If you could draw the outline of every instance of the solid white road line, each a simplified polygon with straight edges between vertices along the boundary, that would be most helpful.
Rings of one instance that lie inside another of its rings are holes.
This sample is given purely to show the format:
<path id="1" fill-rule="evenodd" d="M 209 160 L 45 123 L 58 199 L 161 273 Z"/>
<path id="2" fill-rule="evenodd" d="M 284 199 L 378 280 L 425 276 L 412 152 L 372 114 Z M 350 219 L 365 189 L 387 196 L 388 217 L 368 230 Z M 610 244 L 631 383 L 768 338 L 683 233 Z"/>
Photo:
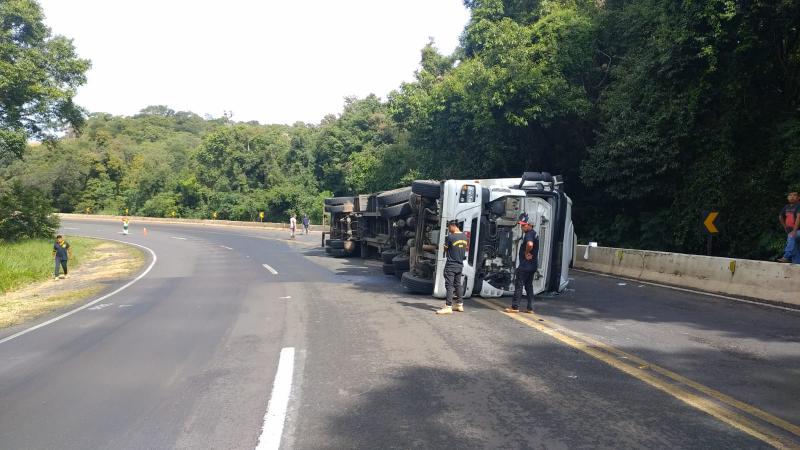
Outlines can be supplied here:
<path id="1" fill-rule="evenodd" d="M 262 264 L 263 267 L 269 271 L 274 275 L 277 275 L 278 273 L 276 270 L 267 264 Z"/>
<path id="2" fill-rule="evenodd" d="M 292 347 L 286 347 L 281 350 L 278 366 L 272 389 L 271 397 L 269 401 L 267 411 L 264 417 L 262 432 L 259 438 L 256 450 L 278 450 L 280 446 L 291 391 L 293 374 L 295 349 Z"/>
<path id="3" fill-rule="evenodd" d="M 138 244 L 111 239 L 95 237 L 98 239 L 103 239 L 133 245 L 147 250 L 152 256 L 152 261 L 145 271 L 135 278 L 117 289 L 99 298 L 47 321 L 21 331 L 0 340 L 0 345 L 26 334 L 53 323 L 70 316 L 82 310 L 89 308 L 98 303 L 118 293 L 132 285 L 147 275 L 157 262 L 157 255 L 152 249 Z M 94 236 L 85 236 L 89 238 Z"/>

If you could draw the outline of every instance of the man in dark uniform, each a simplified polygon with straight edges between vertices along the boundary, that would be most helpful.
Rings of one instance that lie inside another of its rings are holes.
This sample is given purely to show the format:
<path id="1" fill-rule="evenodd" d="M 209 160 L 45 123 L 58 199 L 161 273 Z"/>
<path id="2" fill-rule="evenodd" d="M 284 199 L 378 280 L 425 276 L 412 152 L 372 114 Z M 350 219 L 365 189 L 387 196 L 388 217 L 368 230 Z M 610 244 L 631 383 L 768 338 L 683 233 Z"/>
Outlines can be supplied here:
<path id="1" fill-rule="evenodd" d="M 466 254 L 468 243 L 467 237 L 461 231 L 456 221 L 449 221 L 448 226 L 449 235 L 445 238 L 443 251 L 446 258 L 444 269 L 444 274 L 446 290 L 446 303 L 444 307 L 436 311 L 436 314 L 453 314 L 453 298 L 455 294 L 456 301 L 455 310 L 460 312 L 464 311 L 461 293 L 461 283 L 463 267 L 463 262 L 466 258 Z"/>
<path id="2" fill-rule="evenodd" d="M 525 288 L 527 300 L 527 304 L 526 313 L 533 314 L 533 278 L 538 268 L 538 253 L 539 239 L 527 214 L 523 213 L 520 217 L 518 222 L 521 227 L 523 234 L 522 240 L 520 246 L 518 260 L 519 263 L 515 275 L 515 289 L 511 307 L 505 309 L 506 312 L 513 313 L 519 313 L 519 304 L 522 294 L 523 287 Z"/>

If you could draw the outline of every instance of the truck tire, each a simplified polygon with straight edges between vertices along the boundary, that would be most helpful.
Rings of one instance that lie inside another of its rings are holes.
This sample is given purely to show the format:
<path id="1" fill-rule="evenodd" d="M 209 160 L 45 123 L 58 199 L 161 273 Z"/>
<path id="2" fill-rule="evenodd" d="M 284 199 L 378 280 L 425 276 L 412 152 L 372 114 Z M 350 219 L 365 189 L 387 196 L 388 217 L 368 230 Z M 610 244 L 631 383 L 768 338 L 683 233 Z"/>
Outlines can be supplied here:
<path id="1" fill-rule="evenodd" d="M 376 196 L 376 199 L 378 207 L 382 207 L 386 206 L 395 205 L 409 200 L 411 193 L 411 188 L 409 187 L 402 188 L 386 191 Z"/>
<path id="2" fill-rule="evenodd" d="M 328 247 L 334 249 L 344 249 L 344 242 L 343 240 L 335 239 L 331 239 L 328 243 Z"/>
<path id="3" fill-rule="evenodd" d="M 441 185 L 439 182 L 431 180 L 415 180 L 412 184 L 412 192 L 421 196 L 429 198 L 436 199 L 440 198 L 441 194 Z"/>
<path id="4" fill-rule="evenodd" d="M 393 258 L 395 257 L 400 253 L 396 250 L 392 249 L 387 249 L 382 252 L 381 255 L 382 262 L 385 264 L 389 264 L 393 265 Z"/>
<path id="5" fill-rule="evenodd" d="M 384 274 L 391 275 L 395 274 L 394 265 L 390 263 L 391 264 L 386 264 L 385 262 L 382 266 L 383 272 Z"/>
<path id="6" fill-rule="evenodd" d="M 401 282 L 404 288 L 409 292 L 415 294 L 422 294 L 429 295 L 433 293 L 434 283 L 432 279 L 426 279 L 414 276 L 412 272 L 406 272 L 402 275 Z"/>
<path id="7" fill-rule="evenodd" d="M 393 262 L 394 270 L 394 274 L 397 279 L 400 280 L 402 279 L 402 275 L 410 270 L 408 263 L 407 257 L 403 255 L 399 255 L 401 256 L 396 257 Z M 398 258 L 402 258 L 398 262 Z"/>
<path id="8" fill-rule="evenodd" d="M 324 212 L 335 213 L 348 213 L 354 211 L 354 205 L 351 203 L 345 203 L 347 204 L 335 205 L 328 205 L 324 207 Z"/>
<path id="9" fill-rule="evenodd" d="M 328 246 L 329 247 L 325 247 L 325 252 L 330 255 L 333 249 L 334 248 L 332 248 Z"/>
<path id="10" fill-rule="evenodd" d="M 345 204 L 354 204 L 356 198 L 352 197 L 335 197 L 329 198 L 324 199 L 324 205 L 329 206 L 333 206 Z"/>
<path id="11" fill-rule="evenodd" d="M 409 265 L 409 256 L 400 254 L 396 256 L 391 260 L 395 268 L 395 273 L 400 272 L 408 271 L 410 266 Z"/>
<path id="12" fill-rule="evenodd" d="M 408 201 L 400 204 L 392 206 L 384 207 L 379 209 L 381 216 L 385 218 L 390 218 L 406 216 L 412 213 L 411 207 Z"/>

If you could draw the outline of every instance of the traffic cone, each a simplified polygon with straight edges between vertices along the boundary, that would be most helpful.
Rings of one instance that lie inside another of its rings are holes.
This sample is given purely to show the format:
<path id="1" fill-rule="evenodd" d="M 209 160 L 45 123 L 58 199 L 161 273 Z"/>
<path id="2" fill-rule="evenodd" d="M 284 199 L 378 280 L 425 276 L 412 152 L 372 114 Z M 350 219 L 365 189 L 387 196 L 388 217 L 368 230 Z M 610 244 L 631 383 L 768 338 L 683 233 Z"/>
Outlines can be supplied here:
<path id="1" fill-rule="evenodd" d="M 146 236 L 147 236 L 147 228 L 145 228 L 147 227 L 143 228 L 143 235 Z"/>

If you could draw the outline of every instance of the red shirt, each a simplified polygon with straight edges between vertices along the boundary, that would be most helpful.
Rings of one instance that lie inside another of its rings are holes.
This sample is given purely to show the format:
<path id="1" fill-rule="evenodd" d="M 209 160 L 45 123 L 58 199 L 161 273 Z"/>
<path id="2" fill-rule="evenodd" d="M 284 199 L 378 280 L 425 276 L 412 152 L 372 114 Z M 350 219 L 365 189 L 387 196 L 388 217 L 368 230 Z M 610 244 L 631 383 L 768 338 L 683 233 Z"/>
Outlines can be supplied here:
<path id="1" fill-rule="evenodd" d="M 797 215 L 800 214 L 800 203 L 795 203 L 793 204 L 787 204 L 781 211 L 781 215 L 784 219 L 787 230 L 790 231 L 794 228 Z"/>

